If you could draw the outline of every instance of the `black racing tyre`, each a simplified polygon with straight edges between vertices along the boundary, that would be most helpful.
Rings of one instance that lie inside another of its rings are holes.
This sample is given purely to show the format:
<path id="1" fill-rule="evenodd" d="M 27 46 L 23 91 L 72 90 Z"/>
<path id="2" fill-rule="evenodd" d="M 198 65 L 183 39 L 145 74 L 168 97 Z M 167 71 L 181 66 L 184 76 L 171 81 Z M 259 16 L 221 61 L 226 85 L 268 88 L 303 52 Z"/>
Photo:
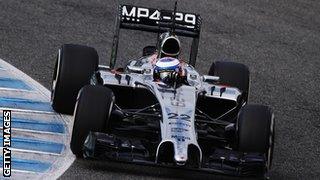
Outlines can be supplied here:
<path id="1" fill-rule="evenodd" d="M 77 101 L 75 109 L 74 118 L 74 123 L 70 145 L 72 152 L 79 158 L 83 157 L 83 145 L 86 138 L 90 131 L 95 132 L 104 132 L 108 131 L 109 122 L 111 113 L 113 108 L 115 98 L 113 92 L 108 87 L 100 86 L 86 85 L 80 90 Z"/>
<path id="2" fill-rule="evenodd" d="M 71 114 L 73 113 L 77 95 L 80 89 L 85 85 L 89 84 L 91 78 L 95 71 L 97 71 L 98 67 L 99 60 L 97 52 L 94 48 L 89 47 L 80 45 L 66 44 L 61 47 L 59 51 L 55 66 L 52 83 L 51 100 L 53 109 L 60 113 Z"/>
<path id="3" fill-rule="evenodd" d="M 215 76 L 219 76 L 220 78 L 220 84 L 236 87 L 243 92 L 243 100 L 247 102 L 248 101 L 250 74 L 248 67 L 245 65 L 240 63 L 225 61 L 217 61 L 213 63 L 212 63 L 211 67 L 210 67 L 208 75 Z"/>
<path id="4" fill-rule="evenodd" d="M 247 105 L 243 106 L 239 112 L 236 129 L 237 127 L 238 150 L 241 152 L 251 152 L 262 153 L 266 154 L 267 160 L 267 165 L 270 169 L 271 166 L 273 153 L 274 140 L 275 130 L 275 123 L 274 116 L 270 108 L 266 106 L 260 105 Z"/>

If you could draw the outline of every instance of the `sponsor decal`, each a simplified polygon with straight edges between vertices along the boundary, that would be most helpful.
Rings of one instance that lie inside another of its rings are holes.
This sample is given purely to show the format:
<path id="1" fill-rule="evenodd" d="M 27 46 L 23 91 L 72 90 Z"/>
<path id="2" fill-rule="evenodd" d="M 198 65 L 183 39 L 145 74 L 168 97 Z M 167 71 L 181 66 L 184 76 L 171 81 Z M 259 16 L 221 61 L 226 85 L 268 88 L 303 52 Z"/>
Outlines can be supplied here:
<path id="1" fill-rule="evenodd" d="M 155 21 L 157 24 L 161 17 L 161 14 L 159 10 L 155 9 L 154 9 L 139 7 L 125 5 L 123 6 L 122 7 L 122 20 L 132 21 L 139 22 L 143 19 L 147 19 L 151 21 Z M 178 22 L 183 22 L 187 24 L 188 24 L 187 28 L 194 28 L 196 24 L 196 19 L 197 19 L 195 14 L 187 13 L 176 12 L 175 17 L 175 21 Z M 162 18 L 165 20 L 171 20 L 172 18 L 170 13 L 169 13 L 165 15 L 163 13 Z"/>
<path id="2" fill-rule="evenodd" d="M 3 176 L 6 177 L 10 177 L 11 175 L 11 149 L 10 151 L 11 145 L 11 111 L 9 110 L 3 110 Z"/>
<path id="3" fill-rule="evenodd" d="M 190 120 L 191 118 L 189 115 L 185 114 L 170 113 L 168 113 L 168 114 L 168 119 L 174 119 L 179 120 L 192 121 Z"/>
<path id="4" fill-rule="evenodd" d="M 178 122 L 169 122 L 169 125 L 181 126 L 182 127 L 190 128 L 192 126 L 188 123 Z"/>
<path id="5" fill-rule="evenodd" d="M 191 138 L 190 137 L 181 135 L 173 135 L 170 137 L 178 140 L 176 141 L 183 141 L 183 142 L 187 140 L 189 140 L 190 142 Z"/>
<path id="6" fill-rule="evenodd" d="M 174 106 L 181 107 L 185 107 L 185 101 L 181 96 L 184 94 L 180 91 L 177 91 L 175 95 L 175 97 L 171 97 L 170 99 L 171 101 L 171 105 Z"/>

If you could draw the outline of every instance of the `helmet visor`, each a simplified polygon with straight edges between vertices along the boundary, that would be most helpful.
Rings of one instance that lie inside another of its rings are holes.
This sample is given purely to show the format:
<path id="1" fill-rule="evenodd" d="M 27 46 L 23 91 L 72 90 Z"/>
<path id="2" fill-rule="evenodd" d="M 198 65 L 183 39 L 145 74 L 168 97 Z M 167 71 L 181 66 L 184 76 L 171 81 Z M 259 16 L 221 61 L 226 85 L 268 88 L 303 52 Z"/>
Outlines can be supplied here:
<path id="1" fill-rule="evenodd" d="M 159 73 L 161 81 L 162 80 L 163 80 L 170 76 L 170 74 L 173 72 L 171 71 L 164 71 Z"/>

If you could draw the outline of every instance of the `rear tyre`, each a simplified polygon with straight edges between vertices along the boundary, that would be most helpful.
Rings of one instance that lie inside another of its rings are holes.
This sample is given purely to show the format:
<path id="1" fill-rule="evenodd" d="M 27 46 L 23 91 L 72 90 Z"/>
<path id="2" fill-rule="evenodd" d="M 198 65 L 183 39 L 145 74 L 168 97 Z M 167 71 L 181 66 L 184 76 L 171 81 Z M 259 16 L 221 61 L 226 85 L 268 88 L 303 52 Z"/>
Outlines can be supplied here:
<path id="1" fill-rule="evenodd" d="M 219 76 L 220 78 L 220 84 L 221 84 L 233 87 L 237 87 L 243 93 L 242 98 L 246 103 L 248 101 L 249 87 L 249 81 L 250 73 L 248 67 L 243 64 L 239 63 L 224 61 L 218 61 L 213 63 L 212 62 L 208 75 L 215 76 Z"/>
<path id="2" fill-rule="evenodd" d="M 76 104 L 74 116 L 74 124 L 73 128 L 71 141 L 70 146 L 73 153 L 79 158 L 83 157 L 83 145 L 86 138 L 90 131 L 95 132 L 105 132 L 109 129 L 110 117 L 113 107 L 115 98 L 113 92 L 108 88 L 103 86 L 99 86 L 87 85 L 82 88 L 79 93 L 78 99 Z"/>
<path id="3" fill-rule="evenodd" d="M 64 44 L 59 51 L 55 67 L 52 83 L 52 87 L 51 96 L 52 106 L 54 110 L 60 113 L 71 114 L 73 113 L 77 95 L 80 89 L 85 85 L 89 84 L 91 78 L 94 73 L 98 68 L 98 56 L 97 51 L 93 48 L 85 46 L 69 44 Z"/>
<path id="4" fill-rule="evenodd" d="M 238 116 L 237 125 L 238 149 L 241 152 L 249 152 L 262 153 L 266 155 L 267 159 L 267 168 L 271 168 L 272 159 L 273 153 L 274 141 L 275 127 L 275 123 L 274 116 L 270 108 L 266 106 L 260 105 L 245 105 L 240 111 Z"/>

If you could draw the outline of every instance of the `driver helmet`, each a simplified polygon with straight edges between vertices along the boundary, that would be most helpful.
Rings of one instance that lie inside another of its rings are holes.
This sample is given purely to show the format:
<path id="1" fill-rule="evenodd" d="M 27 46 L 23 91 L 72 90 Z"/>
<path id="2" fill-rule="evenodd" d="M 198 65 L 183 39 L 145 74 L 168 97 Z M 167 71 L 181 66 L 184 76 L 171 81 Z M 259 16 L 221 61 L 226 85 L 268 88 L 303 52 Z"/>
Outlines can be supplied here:
<path id="1" fill-rule="evenodd" d="M 176 73 L 178 74 L 180 70 L 180 62 L 178 59 L 170 57 L 165 57 L 158 60 L 155 65 L 153 75 L 154 73 L 154 80 L 159 81 L 161 81 L 165 83 L 170 83 L 173 74 Z"/>
<path id="2" fill-rule="evenodd" d="M 172 35 L 168 32 L 160 35 L 159 44 L 160 54 L 160 58 L 167 57 L 172 57 L 177 58 L 180 53 L 181 47 L 180 47 L 181 45 L 179 40 L 177 36 L 176 35 Z"/>

